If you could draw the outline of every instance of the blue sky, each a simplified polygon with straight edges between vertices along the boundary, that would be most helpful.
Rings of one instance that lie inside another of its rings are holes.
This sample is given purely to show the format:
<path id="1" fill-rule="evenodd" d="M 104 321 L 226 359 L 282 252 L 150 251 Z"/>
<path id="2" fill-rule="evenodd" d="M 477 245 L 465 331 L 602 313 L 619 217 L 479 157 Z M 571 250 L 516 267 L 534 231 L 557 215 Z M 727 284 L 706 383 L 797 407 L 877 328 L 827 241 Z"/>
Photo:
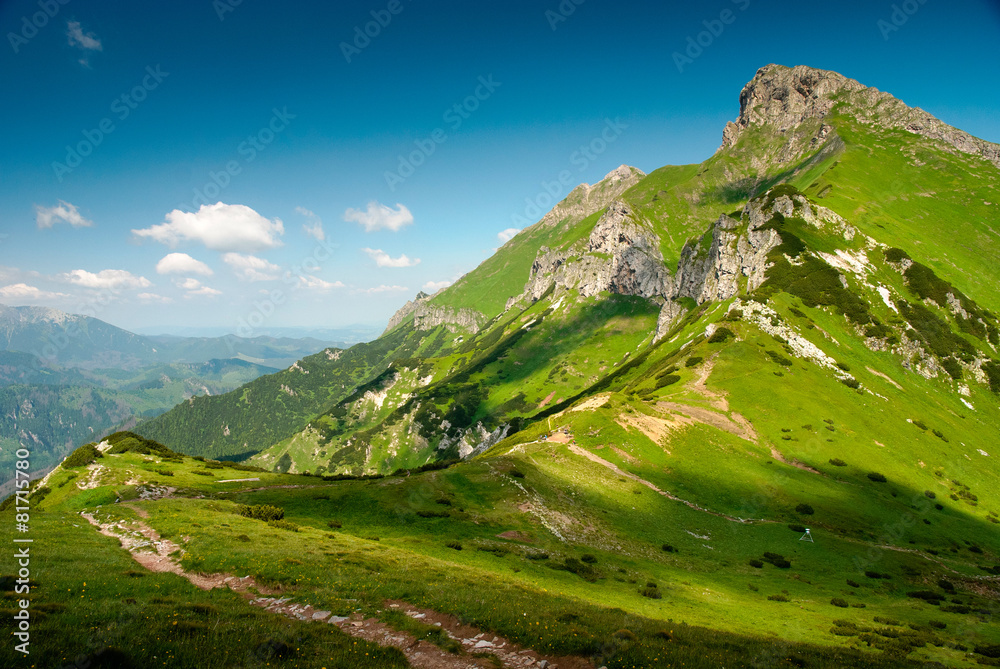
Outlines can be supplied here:
<path id="1" fill-rule="evenodd" d="M 45 305 L 90 315 L 132 329 L 205 326 L 249 334 L 274 326 L 335 327 L 358 323 L 379 324 L 420 289 L 432 291 L 473 268 L 501 244 L 502 234 L 535 219 L 528 207 L 563 170 L 590 184 L 624 162 L 648 171 L 667 164 L 700 162 L 716 151 L 725 122 L 738 116 L 738 93 L 759 67 L 772 62 L 832 69 L 886 91 L 980 137 L 1000 143 L 1000 2 L 952 1 L 794 3 L 741 0 L 690 3 L 583 0 L 453 2 L 424 0 L 319 3 L 221 0 L 86 3 L 81 0 L 0 2 L 0 79 L 3 144 L 0 162 L 0 303 Z M 700 32 L 713 27 L 718 32 L 696 57 L 678 67 L 676 58 Z M 600 135 L 610 121 L 617 128 L 604 153 L 583 158 L 575 151 Z M 414 152 L 417 167 L 399 163 Z"/>

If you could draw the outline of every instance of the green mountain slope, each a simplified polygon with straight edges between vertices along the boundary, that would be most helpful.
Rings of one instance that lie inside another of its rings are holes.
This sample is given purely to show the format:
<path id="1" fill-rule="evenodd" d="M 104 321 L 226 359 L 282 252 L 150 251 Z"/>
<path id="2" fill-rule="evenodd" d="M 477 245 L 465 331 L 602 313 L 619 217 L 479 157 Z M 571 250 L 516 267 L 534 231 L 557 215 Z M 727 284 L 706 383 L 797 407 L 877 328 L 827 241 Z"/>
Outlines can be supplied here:
<path id="1" fill-rule="evenodd" d="M 142 434 L 201 460 L 154 449 L 99 454 L 87 449 L 38 488 L 46 513 L 69 514 L 101 505 L 105 524 L 141 522 L 135 510 L 111 504 L 169 484 L 179 495 L 139 503 L 157 531 L 185 539 L 181 565 L 190 571 L 250 574 L 303 604 L 409 624 L 386 604 L 399 601 L 460 617 L 462 622 L 546 653 L 578 656 L 598 667 L 965 666 L 993 663 L 1000 643 L 996 618 L 1000 596 L 1000 470 L 995 436 L 1000 432 L 1000 270 L 994 261 L 1000 150 L 861 84 L 819 69 L 767 66 L 743 89 L 739 119 L 726 127 L 720 151 L 700 165 L 665 167 L 646 175 L 621 167 L 595 187 L 582 188 L 453 286 L 405 305 L 380 339 L 342 351 L 326 351 L 220 397 L 198 398 L 138 427 Z M 238 518 L 236 503 L 281 506 L 288 526 Z M 249 455 L 249 482 L 204 458 Z"/>

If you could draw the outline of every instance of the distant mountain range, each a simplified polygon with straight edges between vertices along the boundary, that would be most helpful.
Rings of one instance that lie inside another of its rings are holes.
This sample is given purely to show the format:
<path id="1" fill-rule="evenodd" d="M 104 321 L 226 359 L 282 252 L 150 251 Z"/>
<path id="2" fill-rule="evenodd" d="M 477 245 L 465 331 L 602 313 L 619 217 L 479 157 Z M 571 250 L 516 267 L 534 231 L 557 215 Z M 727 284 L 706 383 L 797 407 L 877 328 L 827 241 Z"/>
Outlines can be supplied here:
<path id="1" fill-rule="evenodd" d="M 336 343 L 317 339 L 261 336 L 250 339 L 231 336 L 210 337 L 142 336 L 93 318 L 40 307 L 11 307 L 0 305 L 0 494 L 11 473 L 6 464 L 21 444 L 33 449 L 32 465 L 41 471 L 57 463 L 74 444 L 100 436 L 115 427 L 132 426 L 140 420 L 154 416 L 191 397 L 226 393 L 259 377 L 290 366 L 303 357 L 331 347 L 338 351 Z"/>

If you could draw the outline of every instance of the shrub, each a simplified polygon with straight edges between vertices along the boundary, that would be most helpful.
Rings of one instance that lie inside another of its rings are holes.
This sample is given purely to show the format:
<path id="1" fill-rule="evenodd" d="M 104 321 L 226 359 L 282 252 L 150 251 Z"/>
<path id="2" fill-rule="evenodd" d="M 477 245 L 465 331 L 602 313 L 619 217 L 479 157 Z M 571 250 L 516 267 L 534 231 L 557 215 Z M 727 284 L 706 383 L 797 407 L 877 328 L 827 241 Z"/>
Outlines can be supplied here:
<path id="1" fill-rule="evenodd" d="M 847 601 L 842 598 L 835 597 L 831 599 L 830 603 L 835 606 L 843 608 L 847 608 L 849 605 Z"/>
<path id="2" fill-rule="evenodd" d="M 451 515 L 447 511 L 427 510 L 417 510 L 417 515 L 423 518 L 433 519 L 434 518 L 447 518 Z"/>
<path id="3" fill-rule="evenodd" d="M 764 352 L 776 363 L 785 367 L 792 367 L 793 361 L 776 352 L 771 350 L 768 350 Z"/>
<path id="4" fill-rule="evenodd" d="M 765 552 L 763 556 L 764 561 L 771 563 L 774 566 L 778 568 L 789 568 L 792 564 L 781 555 L 769 552 Z"/>
<path id="5" fill-rule="evenodd" d="M 580 558 L 582 562 L 589 564 L 597 564 L 597 558 L 593 555 L 589 554 L 585 554 Z"/>
<path id="6" fill-rule="evenodd" d="M 945 442 L 948 443 L 949 441 L 945 435 L 939 430 L 938 429 L 934 429 L 933 431 L 932 429 L 933 434 Z"/>
<path id="7" fill-rule="evenodd" d="M 944 596 L 933 591 L 925 590 L 913 591 L 907 593 L 907 596 L 912 598 L 921 599 L 930 603 L 939 602 L 944 599 Z"/>
<path id="8" fill-rule="evenodd" d="M 237 513 L 242 516 L 265 521 L 278 521 L 284 518 L 285 513 L 282 508 L 268 505 L 241 505 L 237 506 Z"/>
<path id="9" fill-rule="evenodd" d="M 251 542 L 251 538 L 247 535 L 245 534 L 241 534 L 236 537 L 236 539 L 241 542 L 247 543 Z"/>
<path id="10" fill-rule="evenodd" d="M 956 591 L 953 583 L 945 579 L 938 579 L 937 583 L 939 587 L 946 591 L 952 592 Z"/>
<path id="11" fill-rule="evenodd" d="M 895 626 L 902 626 L 903 624 L 898 620 L 893 618 L 880 616 L 875 616 L 873 619 L 874 622 L 886 625 Z"/>
<path id="12" fill-rule="evenodd" d="M 299 527 L 292 523 L 282 520 L 272 520 L 267 522 L 268 526 L 276 528 L 295 532 L 299 532 Z"/>
<path id="13" fill-rule="evenodd" d="M 627 629 L 620 629 L 613 633 L 614 638 L 625 641 L 635 641 L 638 637 L 634 633 Z"/>
<path id="14" fill-rule="evenodd" d="M 163 476 L 174 476 L 174 472 L 170 470 L 164 469 L 156 469 L 155 472 Z"/>
<path id="15" fill-rule="evenodd" d="M 839 369 L 845 372 L 850 372 L 851 369 L 849 365 L 845 363 L 841 362 L 837 362 L 836 365 Z"/>
<path id="16" fill-rule="evenodd" d="M 776 594 L 774 595 L 770 595 L 766 598 L 770 601 L 783 602 L 787 602 L 789 601 L 788 597 L 782 594 Z"/>
<path id="17" fill-rule="evenodd" d="M 866 603 L 856 602 L 849 605 L 853 608 L 866 608 Z"/>
<path id="18" fill-rule="evenodd" d="M 880 473 L 872 472 L 867 475 L 868 479 L 874 482 L 883 483 L 887 482 L 886 477 Z"/>
<path id="19" fill-rule="evenodd" d="M 524 556 L 530 560 L 545 560 L 549 559 L 549 555 L 544 552 L 531 552 L 533 553 L 528 553 Z"/>
<path id="20" fill-rule="evenodd" d="M 760 560 L 756 559 L 751 559 L 749 562 L 750 566 L 751 566 L 758 569 L 763 568 L 764 562 Z"/>
<path id="21" fill-rule="evenodd" d="M 513 477 L 521 479 L 525 478 L 525 474 L 518 469 L 514 468 L 510 470 L 509 474 Z"/>
<path id="22" fill-rule="evenodd" d="M 797 513 L 807 515 L 814 515 L 814 509 L 810 505 L 806 504 L 798 504 L 795 509 Z"/>
<path id="23" fill-rule="evenodd" d="M 850 587 L 856 588 L 860 587 L 860 584 L 850 579 L 847 579 L 846 582 Z"/>
<path id="24" fill-rule="evenodd" d="M 936 499 L 936 495 L 933 491 L 927 490 L 923 492 L 925 496 L 930 499 Z"/>
<path id="25" fill-rule="evenodd" d="M 802 525 L 793 523 L 788 525 L 788 528 L 794 532 L 799 533 L 803 533 L 807 529 Z"/>
<path id="26" fill-rule="evenodd" d="M 846 377 L 848 378 L 841 379 L 841 383 L 850 388 L 855 389 L 860 388 L 860 382 L 856 379 L 852 377 Z"/>
<path id="27" fill-rule="evenodd" d="M 455 550 L 460 550 L 464 549 L 461 543 L 457 541 L 450 541 L 445 544 L 446 546 Z"/>
<path id="28" fill-rule="evenodd" d="M 847 463 L 841 459 L 837 458 L 833 458 L 829 460 L 829 464 L 833 465 L 834 466 L 842 467 L 847 465 Z"/>
<path id="29" fill-rule="evenodd" d="M 725 327 L 719 327 L 707 341 L 709 343 L 724 343 L 729 339 L 735 337 L 733 331 Z"/>
<path id="30" fill-rule="evenodd" d="M 336 520 L 329 520 L 327 523 L 328 527 L 336 529 L 338 529 L 342 528 L 342 524 L 340 521 Z"/>
<path id="31" fill-rule="evenodd" d="M 676 552 L 678 552 L 676 548 L 669 544 L 663 544 L 662 546 L 662 550 L 669 553 Z"/>
<path id="32" fill-rule="evenodd" d="M 65 458 L 62 464 L 63 469 L 80 467 L 88 465 L 98 459 L 103 457 L 103 454 L 96 448 L 96 444 L 92 443 L 88 443 L 78 448 Z"/>
<path id="33" fill-rule="evenodd" d="M 892 579 L 890 575 L 884 573 L 880 573 L 872 570 L 866 570 L 864 573 L 866 577 L 874 579 L 883 579 L 887 580 Z"/>
<path id="34" fill-rule="evenodd" d="M 643 596 L 648 598 L 655 599 L 662 599 L 662 594 L 657 586 L 654 584 L 651 588 L 648 584 L 645 588 L 640 588 L 638 592 Z"/>
<path id="35" fill-rule="evenodd" d="M 935 620 L 929 620 L 927 624 L 933 628 L 942 630 L 946 628 L 947 624 L 943 622 Z"/>
<path id="36" fill-rule="evenodd" d="M 703 358 L 698 356 L 690 356 L 685 363 L 685 366 L 689 368 L 697 365 L 703 361 Z"/>

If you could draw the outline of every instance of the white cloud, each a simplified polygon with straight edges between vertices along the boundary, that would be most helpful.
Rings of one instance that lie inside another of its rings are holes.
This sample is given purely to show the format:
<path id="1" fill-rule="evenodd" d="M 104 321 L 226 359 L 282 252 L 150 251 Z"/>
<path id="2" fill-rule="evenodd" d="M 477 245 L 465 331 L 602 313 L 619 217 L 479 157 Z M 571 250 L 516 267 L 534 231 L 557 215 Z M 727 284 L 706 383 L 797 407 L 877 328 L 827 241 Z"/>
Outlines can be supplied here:
<path id="1" fill-rule="evenodd" d="M 381 285 L 376 287 L 365 289 L 360 289 L 357 291 L 361 293 L 372 294 L 390 292 L 408 292 L 410 289 L 406 287 L 397 285 Z"/>
<path id="2" fill-rule="evenodd" d="M 450 281 L 429 281 L 423 285 L 422 289 L 423 291 L 431 294 L 435 293 L 440 290 L 451 285 L 453 283 Z"/>
<path id="3" fill-rule="evenodd" d="M 201 284 L 199 280 L 192 278 L 186 278 L 186 279 L 175 282 L 177 286 L 183 290 L 187 291 L 185 297 L 202 296 L 214 296 L 221 295 L 221 291 L 215 289 Z"/>
<path id="4" fill-rule="evenodd" d="M 298 278 L 298 286 L 303 288 L 317 290 L 327 290 L 337 288 L 343 288 L 344 284 L 340 281 L 328 282 L 312 275 L 300 275 Z"/>
<path id="5" fill-rule="evenodd" d="M 382 229 L 397 231 L 409 224 L 413 223 L 413 216 L 406 206 L 397 203 L 395 210 L 376 201 L 372 201 L 368 203 L 366 212 L 348 207 L 344 214 L 344 220 L 350 222 L 356 222 L 364 227 L 367 233 Z"/>
<path id="6" fill-rule="evenodd" d="M 101 41 L 92 33 L 84 33 L 79 22 L 72 21 L 67 23 L 68 29 L 69 44 L 74 45 L 86 50 L 102 51 L 103 47 Z"/>
<path id="7" fill-rule="evenodd" d="M 164 304 L 174 302 L 171 298 L 152 293 L 141 293 L 136 296 L 141 300 L 148 303 L 159 303 Z"/>
<path id="8" fill-rule="evenodd" d="M 295 212 L 305 216 L 310 222 L 303 225 L 303 229 L 308 236 L 320 241 L 325 241 L 325 233 L 323 228 L 321 219 L 313 212 L 303 207 L 296 207 Z"/>
<path id="9" fill-rule="evenodd" d="M 162 274 L 195 274 L 209 276 L 214 272 L 204 263 L 195 259 L 186 253 L 170 253 L 163 258 L 157 263 L 156 268 L 157 273 Z"/>
<path id="10" fill-rule="evenodd" d="M 251 255 L 232 253 L 223 254 L 222 259 L 242 279 L 249 281 L 270 281 L 279 279 L 280 267 L 264 259 Z"/>
<path id="11" fill-rule="evenodd" d="M 507 242 L 515 236 L 522 230 L 514 228 L 509 228 L 504 230 L 497 234 L 497 237 L 501 245 Z"/>
<path id="12" fill-rule="evenodd" d="M 136 276 L 125 270 L 106 269 L 96 273 L 93 273 L 80 269 L 58 275 L 59 279 L 87 288 L 116 290 L 121 289 L 146 288 L 153 284 L 143 276 Z"/>
<path id="13" fill-rule="evenodd" d="M 281 246 L 280 236 L 284 234 L 284 226 L 280 219 L 267 219 L 246 205 L 230 205 L 220 202 L 213 205 L 202 205 L 198 211 L 193 213 L 174 210 L 166 214 L 166 222 L 143 229 L 132 229 L 133 234 L 141 238 L 148 238 L 172 247 L 183 241 L 199 242 L 210 249 L 223 252 L 251 252 Z"/>
<path id="14" fill-rule="evenodd" d="M 393 258 L 380 249 L 363 248 L 362 250 L 372 258 L 376 263 L 378 267 L 383 267 L 402 268 L 415 266 L 422 261 L 418 258 L 412 260 L 404 254 L 397 258 Z"/>
<path id="15" fill-rule="evenodd" d="M 17 299 L 40 300 L 49 300 L 69 297 L 67 294 L 40 290 L 39 288 L 21 283 L 0 287 L 0 299 Z"/>
<path id="16" fill-rule="evenodd" d="M 93 222 L 84 218 L 73 204 L 60 200 L 59 205 L 51 207 L 45 207 L 35 204 L 36 222 L 39 229 L 51 228 L 55 223 L 60 222 L 68 223 L 73 227 L 88 227 L 93 225 Z"/>

